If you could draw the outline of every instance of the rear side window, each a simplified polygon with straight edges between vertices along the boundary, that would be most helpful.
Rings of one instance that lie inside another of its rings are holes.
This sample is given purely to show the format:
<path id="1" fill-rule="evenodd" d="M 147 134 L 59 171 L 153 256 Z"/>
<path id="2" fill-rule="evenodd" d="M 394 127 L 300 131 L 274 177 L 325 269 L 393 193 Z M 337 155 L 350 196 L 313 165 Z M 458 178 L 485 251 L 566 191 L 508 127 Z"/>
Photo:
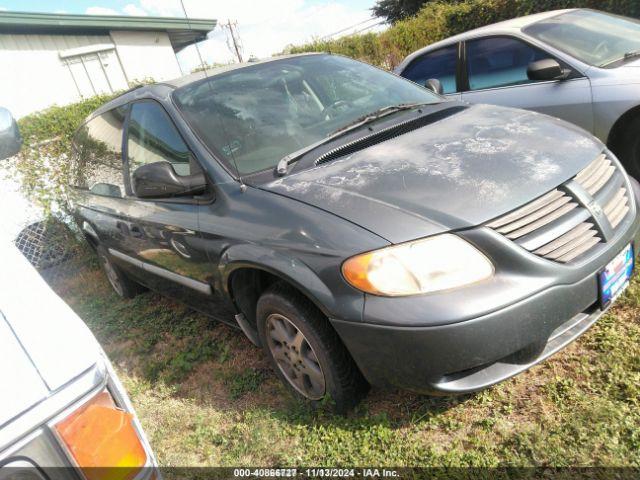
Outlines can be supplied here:
<path id="1" fill-rule="evenodd" d="M 443 92 L 447 94 L 456 92 L 456 77 L 458 57 L 458 46 L 456 44 L 431 52 L 427 53 L 415 60 L 402 72 L 402 76 L 424 86 L 426 81 L 430 79 L 438 79 L 441 83 L 443 87 Z"/>
<path id="2" fill-rule="evenodd" d="M 532 62 L 551 57 L 547 53 L 519 40 L 503 37 L 491 37 L 467 42 L 467 58 L 469 85 L 471 90 L 475 90 L 517 85 L 531 83 L 527 75 L 527 67 Z"/>
<path id="3" fill-rule="evenodd" d="M 123 126 L 126 114 L 126 107 L 119 107 L 94 118 L 81 127 L 75 134 L 73 145 L 73 152 L 71 166 L 71 185 L 98 195 L 113 197 L 121 197 L 125 194 L 122 158 L 122 142 Z"/>
<path id="4" fill-rule="evenodd" d="M 171 163 L 176 173 L 181 176 L 185 176 L 195 173 L 195 167 L 191 159 L 190 152 L 165 110 L 157 103 L 150 101 L 134 103 L 131 107 L 131 113 L 128 130 L 127 153 L 130 173 L 140 166 L 163 161 Z"/>

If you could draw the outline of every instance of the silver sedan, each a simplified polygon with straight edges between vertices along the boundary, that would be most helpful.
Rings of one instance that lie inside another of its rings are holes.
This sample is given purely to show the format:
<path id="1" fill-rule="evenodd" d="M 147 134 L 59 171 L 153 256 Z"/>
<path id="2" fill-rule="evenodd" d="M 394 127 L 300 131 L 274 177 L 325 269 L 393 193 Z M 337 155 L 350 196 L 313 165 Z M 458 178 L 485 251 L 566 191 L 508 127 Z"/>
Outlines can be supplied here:
<path id="1" fill-rule="evenodd" d="M 621 159 L 629 173 L 640 179 L 640 21 L 587 9 L 573 9 L 547 12 L 518 18 L 476 29 L 433 44 L 409 55 L 396 69 L 396 73 L 451 97 L 474 103 L 488 103 L 534 110 L 564 119 L 580 126 L 597 136 Z"/>

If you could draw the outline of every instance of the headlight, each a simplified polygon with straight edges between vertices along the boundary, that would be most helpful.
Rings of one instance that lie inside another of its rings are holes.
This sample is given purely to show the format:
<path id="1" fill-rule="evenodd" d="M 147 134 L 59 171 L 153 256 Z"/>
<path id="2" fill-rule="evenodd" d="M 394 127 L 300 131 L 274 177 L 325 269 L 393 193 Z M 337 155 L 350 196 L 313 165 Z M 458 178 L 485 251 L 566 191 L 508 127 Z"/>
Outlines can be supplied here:
<path id="1" fill-rule="evenodd" d="M 385 296 L 403 296 L 421 294 L 461 287 L 486 279 L 493 275 L 493 265 L 479 250 L 457 236 L 449 233 L 390 247 L 355 256 L 345 261 L 342 267 L 343 274 L 348 283 L 363 292 Z"/>

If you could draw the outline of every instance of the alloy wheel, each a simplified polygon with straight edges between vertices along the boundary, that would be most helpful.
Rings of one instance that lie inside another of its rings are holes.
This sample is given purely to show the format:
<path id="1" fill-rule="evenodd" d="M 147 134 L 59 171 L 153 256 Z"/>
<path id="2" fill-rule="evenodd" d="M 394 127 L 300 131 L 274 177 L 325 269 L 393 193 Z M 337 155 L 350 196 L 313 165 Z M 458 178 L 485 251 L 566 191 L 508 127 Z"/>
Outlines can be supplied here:
<path id="1" fill-rule="evenodd" d="M 283 315 L 275 313 L 268 316 L 266 320 L 266 332 L 268 347 L 280 370 L 287 380 L 297 391 L 310 400 L 319 400 L 324 396 L 326 389 L 325 376 L 316 355 L 304 334 L 288 319 Z"/>

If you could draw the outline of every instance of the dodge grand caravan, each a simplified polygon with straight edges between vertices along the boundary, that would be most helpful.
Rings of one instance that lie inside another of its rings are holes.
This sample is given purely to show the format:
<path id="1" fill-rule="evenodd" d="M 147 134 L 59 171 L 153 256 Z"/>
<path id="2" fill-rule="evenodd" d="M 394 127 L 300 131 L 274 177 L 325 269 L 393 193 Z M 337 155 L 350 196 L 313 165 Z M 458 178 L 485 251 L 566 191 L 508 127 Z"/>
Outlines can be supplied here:
<path id="1" fill-rule="evenodd" d="M 525 370 L 567 345 L 590 327 L 625 288 L 632 274 L 639 223 L 636 204 L 638 186 L 601 142 L 576 126 L 533 112 L 448 101 L 418 85 L 365 64 L 335 55 L 315 54 L 279 58 L 196 73 L 175 81 L 137 88 L 106 104 L 88 118 L 75 135 L 70 202 L 87 241 L 95 248 L 111 285 L 123 298 L 135 295 L 144 286 L 186 302 L 197 309 L 240 328 L 252 342 L 263 348 L 277 374 L 294 393 L 313 403 L 330 397 L 339 411 L 353 405 L 370 384 L 436 394 L 464 393 L 484 388 Z"/>

